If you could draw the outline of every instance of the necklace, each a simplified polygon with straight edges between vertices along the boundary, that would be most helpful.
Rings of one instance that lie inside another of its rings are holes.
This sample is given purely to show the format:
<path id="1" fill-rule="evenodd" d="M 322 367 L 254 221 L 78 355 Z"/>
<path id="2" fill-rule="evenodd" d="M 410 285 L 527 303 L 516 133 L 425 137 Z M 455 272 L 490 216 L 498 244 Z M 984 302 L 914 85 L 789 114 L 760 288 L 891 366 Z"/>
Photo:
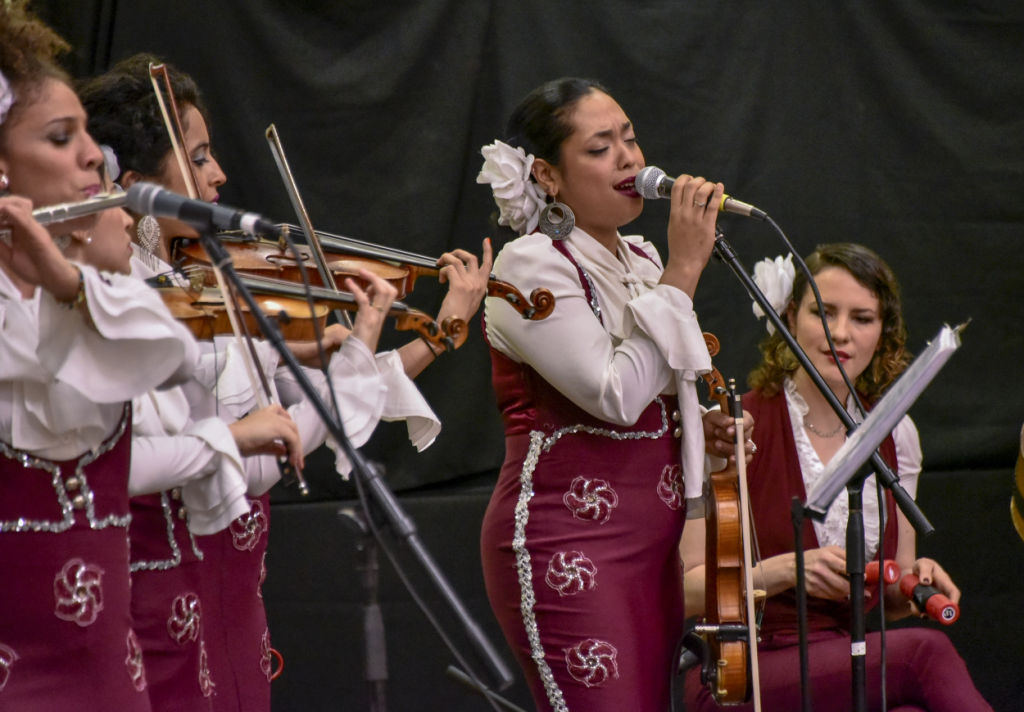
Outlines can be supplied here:
<path id="1" fill-rule="evenodd" d="M 827 432 L 821 432 L 811 423 L 804 418 L 803 422 L 806 428 L 818 436 L 825 439 L 834 437 L 840 433 L 843 429 L 844 425 L 841 421 L 834 429 Z"/>

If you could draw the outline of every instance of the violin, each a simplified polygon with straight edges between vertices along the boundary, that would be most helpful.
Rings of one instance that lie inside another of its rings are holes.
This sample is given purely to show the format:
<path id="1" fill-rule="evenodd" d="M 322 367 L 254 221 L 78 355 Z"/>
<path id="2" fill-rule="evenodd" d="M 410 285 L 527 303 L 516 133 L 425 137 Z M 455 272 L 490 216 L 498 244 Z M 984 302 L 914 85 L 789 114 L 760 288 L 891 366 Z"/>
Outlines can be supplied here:
<path id="1" fill-rule="evenodd" d="M 233 333 L 224 301 L 218 290 L 202 288 L 198 290 L 167 283 L 154 285 L 156 290 L 174 318 L 186 326 L 197 340 L 210 340 L 219 335 Z M 329 310 L 326 305 L 315 303 L 312 311 L 306 300 L 293 298 L 255 295 L 255 301 L 261 312 L 274 319 L 283 339 L 291 341 L 315 339 L 317 324 L 321 331 L 325 327 Z M 258 323 L 246 304 L 239 304 L 239 310 L 247 331 L 251 333 L 260 333 Z"/>
<path id="2" fill-rule="evenodd" d="M 280 226 L 281 236 L 301 236 L 312 254 L 325 286 L 331 286 L 333 270 L 343 266 L 356 269 L 361 266 L 389 281 L 398 291 L 398 298 L 402 299 L 412 290 L 417 278 L 422 275 L 439 276 L 438 259 L 321 232 L 315 229 L 304 205 L 275 125 L 271 124 L 265 133 L 270 148 L 301 226 L 288 225 Z M 537 320 L 545 318 L 554 310 L 554 298 L 549 290 L 538 288 L 531 294 L 532 304 L 512 285 L 489 276 L 486 295 L 500 297 L 513 306 L 524 318 Z M 329 266 L 324 250 L 346 256 L 343 260 L 334 260 Z M 379 264 L 399 272 L 385 275 L 366 262 Z M 285 251 L 285 240 L 280 237 L 281 251 Z"/>
<path id="3" fill-rule="evenodd" d="M 366 285 L 358 275 L 359 268 L 366 269 L 391 284 L 398 292 L 397 299 L 404 299 L 413 288 L 419 276 L 437 277 L 440 271 L 437 259 L 407 251 L 374 244 L 316 230 L 322 248 L 333 256 L 327 259 L 327 265 L 332 274 L 339 278 L 350 277 L 362 286 Z M 284 235 L 276 242 L 254 239 L 239 232 L 226 232 L 218 235 L 235 261 L 236 269 L 290 281 L 301 281 L 297 261 L 287 247 Z M 528 300 L 514 285 L 491 276 L 487 285 L 487 296 L 502 298 L 528 320 L 542 320 L 554 310 L 555 299 L 550 290 L 540 287 L 533 290 Z M 210 261 L 196 241 L 178 240 L 175 244 L 175 254 L 190 263 L 208 265 Z M 296 242 L 311 283 L 323 286 L 307 244 Z M 291 238 L 305 238 L 301 229 L 295 225 L 283 224 L 279 228 Z"/>
<path id="4" fill-rule="evenodd" d="M 324 250 L 331 253 L 349 255 L 349 259 L 360 258 L 380 261 L 400 267 L 406 274 L 406 283 L 399 289 L 400 295 L 410 292 L 419 276 L 436 277 L 441 269 L 437 266 L 437 259 L 407 251 L 374 244 L 335 234 L 317 231 L 317 237 Z M 555 300 L 550 290 L 539 287 L 533 290 L 528 300 L 514 285 L 498 279 L 490 275 L 487 286 L 487 296 L 501 298 L 518 311 L 524 319 L 541 320 L 550 315 L 554 308 Z M 295 226 L 283 225 L 290 232 L 296 230 Z"/>
<path id="5" fill-rule="evenodd" d="M 315 304 L 311 312 L 304 287 L 293 282 L 266 277 L 239 274 L 240 280 L 253 294 L 262 313 L 274 318 L 285 340 L 314 340 L 319 326 L 321 334 L 331 309 L 358 310 L 359 305 L 350 293 L 313 287 L 310 291 Z M 161 275 L 151 280 L 175 317 L 184 322 L 198 339 L 209 339 L 215 335 L 232 333 L 223 298 L 218 289 L 209 287 L 200 270 L 191 270 L 189 288 L 175 286 L 167 275 Z M 464 320 L 450 316 L 440 326 L 427 314 L 396 300 L 386 314 L 395 320 L 396 330 L 413 330 L 437 349 L 452 350 L 461 347 L 468 335 L 468 328 Z M 250 332 L 258 330 L 255 319 L 244 304 L 239 306 L 244 323 Z"/>
<path id="6" fill-rule="evenodd" d="M 305 270 L 310 284 L 327 288 L 313 259 L 313 255 L 306 245 L 298 244 L 299 259 L 288 249 L 283 238 L 278 242 L 251 238 L 234 233 L 223 233 L 219 236 L 237 271 L 244 273 L 296 283 L 303 282 L 301 270 Z M 407 270 L 395 265 L 372 259 L 357 257 L 329 260 L 327 267 L 336 283 L 350 277 L 364 289 L 368 284 L 359 275 L 359 269 L 365 269 L 395 287 L 398 292 L 397 299 L 406 297 Z M 186 264 L 209 267 L 211 261 L 197 239 L 177 238 L 172 245 L 172 261 L 182 261 Z M 206 270 L 206 274 L 211 286 L 216 282 L 212 270 Z"/>
<path id="7" fill-rule="evenodd" d="M 760 712 L 759 679 L 756 650 L 757 628 L 754 607 L 755 593 L 752 588 L 752 533 L 746 483 L 742 406 L 732 381 L 727 385 L 716 367 L 703 377 L 709 388 L 710 397 L 734 418 L 736 434 L 736 462 L 711 475 L 706 521 L 705 587 L 707 604 L 705 619 L 694 628 L 707 637 L 708 659 L 704 661 L 701 678 L 719 704 L 738 704 L 754 698 L 754 709 Z M 720 345 L 715 335 L 704 333 L 705 341 L 712 356 L 718 353 Z"/>

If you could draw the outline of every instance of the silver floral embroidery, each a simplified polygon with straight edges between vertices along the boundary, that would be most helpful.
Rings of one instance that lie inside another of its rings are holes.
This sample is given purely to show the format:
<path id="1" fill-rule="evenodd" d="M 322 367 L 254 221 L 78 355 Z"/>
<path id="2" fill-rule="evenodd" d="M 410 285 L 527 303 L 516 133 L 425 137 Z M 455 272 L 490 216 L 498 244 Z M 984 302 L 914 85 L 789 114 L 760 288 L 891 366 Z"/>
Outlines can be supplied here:
<path id="1" fill-rule="evenodd" d="M 76 557 L 66 562 L 54 579 L 55 615 L 62 620 L 73 622 L 84 628 L 94 623 L 103 606 L 102 578 L 104 571 L 98 566 L 86 563 L 81 559 Z"/>
<path id="2" fill-rule="evenodd" d="M 257 546 L 260 538 L 267 528 L 267 520 L 263 510 L 262 503 L 258 500 L 252 500 L 249 512 L 236 518 L 230 525 L 230 529 L 234 547 L 240 551 L 253 551 Z"/>
<path id="3" fill-rule="evenodd" d="M 664 466 L 657 488 L 657 492 L 660 499 L 672 510 L 679 510 L 685 504 L 684 485 L 681 466 L 677 464 Z"/>
<path id="4" fill-rule="evenodd" d="M 85 467 L 115 447 L 125 432 L 128 420 L 127 416 L 131 405 L 129 401 L 125 406 L 120 423 L 113 434 L 105 441 L 79 458 L 75 465 L 74 474 L 66 480 L 62 475 L 61 467 L 53 461 L 35 457 L 0 440 L 0 455 L 19 462 L 25 468 L 40 469 L 50 473 L 51 483 L 61 515 L 59 520 L 32 520 L 20 517 L 14 520 L 0 521 L 0 532 L 43 532 L 58 533 L 71 529 L 75 523 L 75 510 L 65 482 L 77 477 L 80 487 L 79 494 L 83 497 L 84 509 L 90 529 L 98 530 L 111 526 L 128 527 L 130 514 L 119 515 L 113 514 L 98 519 L 95 512 L 94 494 L 84 472 Z"/>
<path id="5" fill-rule="evenodd" d="M 594 589 L 596 585 L 597 566 L 581 552 L 576 550 L 557 552 L 550 560 L 545 578 L 547 585 L 558 592 L 562 596 L 569 596 Z"/>
<path id="6" fill-rule="evenodd" d="M 141 647 L 133 630 L 129 630 L 127 637 L 127 656 L 125 662 L 131 680 L 136 690 L 140 692 L 146 689 L 147 685 L 143 661 L 143 652 Z"/>
<path id="7" fill-rule="evenodd" d="M 193 642 L 198 639 L 201 625 L 201 607 L 199 598 L 196 594 L 190 592 L 176 597 L 172 602 L 170 615 L 167 622 L 168 635 L 180 645 L 184 645 L 187 642 Z"/>
<path id="8" fill-rule="evenodd" d="M 575 646 L 564 649 L 567 669 L 572 678 L 589 687 L 601 686 L 611 678 L 618 678 L 617 657 L 617 650 L 611 643 L 591 638 L 580 642 Z"/>
<path id="9" fill-rule="evenodd" d="M 569 712 L 564 697 L 546 661 L 535 613 L 536 598 L 532 583 L 532 562 L 525 535 L 529 514 L 529 503 L 533 496 L 533 475 L 542 453 L 549 451 L 563 436 L 583 432 L 591 435 L 619 440 L 658 439 L 668 431 L 668 419 L 665 404 L 660 398 L 655 398 L 660 407 L 661 425 L 657 431 L 620 431 L 577 424 L 562 428 L 546 436 L 543 431 L 531 431 L 529 448 L 525 458 L 520 476 L 520 490 L 514 512 L 515 525 L 513 539 L 513 548 L 521 594 L 520 609 L 532 656 L 550 704 L 555 712 Z"/>
<path id="10" fill-rule="evenodd" d="M 12 668 L 14 664 L 19 658 L 16 652 L 9 646 L 0 643 L 0 692 L 4 689 L 9 680 Z"/>
<path id="11" fill-rule="evenodd" d="M 261 637 L 260 650 L 261 655 L 260 660 L 260 668 L 269 682 L 272 680 L 273 673 L 272 666 L 272 656 L 269 629 L 266 629 Z"/>
<path id="12" fill-rule="evenodd" d="M 174 517 L 167 492 L 163 490 L 160 494 L 162 511 L 164 517 L 168 543 L 171 553 L 171 557 L 167 559 L 147 561 L 132 561 L 130 565 L 130 572 L 135 572 L 141 570 L 168 570 L 176 567 L 181 564 L 182 556 L 174 533 L 175 527 Z"/>
<path id="13" fill-rule="evenodd" d="M 619 499 L 617 494 L 607 481 L 602 479 L 589 479 L 581 475 L 576 477 L 563 497 L 564 504 L 572 512 L 574 519 L 597 521 L 600 525 L 608 521 L 613 511 L 618 505 Z"/>
<path id="14" fill-rule="evenodd" d="M 204 697 L 209 697 L 213 694 L 215 686 L 212 680 L 209 669 L 208 656 L 205 646 L 205 641 L 200 640 L 199 671 L 199 681 L 200 689 Z"/>

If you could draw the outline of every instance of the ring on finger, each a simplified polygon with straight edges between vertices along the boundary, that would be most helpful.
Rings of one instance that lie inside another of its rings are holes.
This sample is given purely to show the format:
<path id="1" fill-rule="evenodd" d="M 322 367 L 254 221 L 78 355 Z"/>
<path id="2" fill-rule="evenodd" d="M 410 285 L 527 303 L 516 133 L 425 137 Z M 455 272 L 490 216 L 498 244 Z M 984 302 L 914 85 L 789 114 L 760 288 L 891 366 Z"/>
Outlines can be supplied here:
<path id="1" fill-rule="evenodd" d="M 695 200 L 693 204 L 696 207 L 704 207 L 706 206 L 706 202 L 699 202 Z"/>

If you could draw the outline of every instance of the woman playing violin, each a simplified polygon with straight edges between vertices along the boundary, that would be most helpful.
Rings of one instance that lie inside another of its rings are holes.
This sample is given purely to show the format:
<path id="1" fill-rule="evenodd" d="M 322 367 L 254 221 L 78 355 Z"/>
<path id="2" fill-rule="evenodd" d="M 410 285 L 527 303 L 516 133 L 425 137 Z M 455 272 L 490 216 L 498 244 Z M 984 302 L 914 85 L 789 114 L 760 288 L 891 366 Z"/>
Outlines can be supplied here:
<path id="1" fill-rule="evenodd" d="M 767 592 L 758 650 L 763 709 L 785 711 L 801 709 L 792 525 L 789 517 L 791 497 L 805 498 L 846 438 L 845 428 L 779 334 L 773 332 L 761 345 L 762 360 L 749 377 L 753 390 L 741 399 L 757 424 L 756 450 L 748 469 L 751 508 L 761 560 L 752 571 L 754 586 Z M 875 253 L 861 245 L 847 244 L 822 245 L 806 260 L 818 286 L 838 358 L 867 406 L 879 399 L 907 365 L 906 336 L 898 284 L 892 270 Z M 805 528 L 811 694 L 816 703 L 826 701 L 830 710 L 850 709 L 850 588 L 846 573 L 845 538 L 848 504 L 845 490 L 831 507 L 824 521 Z M 948 638 L 938 631 L 921 627 L 888 631 L 886 693 L 890 709 L 941 711 L 989 710 Z M 786 294 L 775 307 L 816 369 L 854 418 L 852 397 L 829 349 L 813 295 L 802 272 L 793 279 L 792 266 L 780 259 L 759 265 L 755 274 L 764 292 Z M 900 566 L 902 574 L 913 573 L 956 603 L 961 594 L 946 571 L 933 559 L 915 557 L 915 531 L 887 494 L 880 504 L 872 475 L 864 484 L 863 505 L 867 560 L 877 557 L 881 549 Z M 909 493 L 915 493 L 922 460 L 917 429 L 906 416 L 883 444 L 881 454 Z M 703 521 L 693 521 L 683 533 L 681 548 L 685 570 L 687 616 L 704 615 L 706 566 Z M 867 635 L 868 697 L 870 710 L 880 709 L 879 633 Z M 696 669 L 686 679 L 686 710 L 719 710 L 708 689 L 701 686 Z M 885 587 L 885 611 L 892 620 L 919 612 L 895 583 Z M 867 600 L 856 605 L 876 606 L 878 589 L 869 585 Z M 883 506 L 887 522 L 880 542 L 879 521 Z"/>
<path id="2" fill-rule="evenodd" d="M 269 515 L 267 490 L 280 476 L 271 458 L 259 458 L 256 465 L 246 461 L 252 508 L 220 537 L 201 537 L 197 543 L 204 556 L 204 584 L 201 593 L 204 642 L 210 669 L 206 683 L 184 669 L 175 679 L 193 693 L 198 689 L 216 710 L 257 710 L 270 708 L 269 684 L 273 663 L 260 589 Z M 366 442 L 379 418 L 406 419 L 414 446 L 427 447 L 440 428 L 437 419 L 408 377 L 430 363 L 436 354 L 419 339 L 396 352 L 373 355 L 380 330 L 396 291 L 392 286 L 367 273 L 368 290 L 364 291 L 351 281 L 348 285 L 360 304 L 352 335 L 340 326 L 328 327 L 324 346 L 335 352 L 330 361 L 331 379 L 345 419 L 345 429 L 356 447 Z M 135 180 L 157 181 L 172 189 L 183 189 L 149 79 L 153 56 L 141 55 L 127 59 L 82 87 L 83 100 L 92 110 L 90 129 L 113 147 L 127 184 Z M 185 150 L 193 165 L 202 197 L 213 200 L 226 178 L 211 153 L 206 115 L 194 81 L 171 66 L 168 73 L 184 126 Z M 231 345 L 225 358 L 220 341 L 216 342 L 219 359 L 205 361 L 212 367 L 203 374 L 206 394 L 217 392 L 220 403 L 191 392 L 194 418 L 220 413 L 237 418 L 255 403 L 255 393 L 242 380 Z M 324 443 L 328 433 L 309 402 L 303 398 L 289 369 L 277 366 L 278 354 L 265 342 L 255 342 L 261 362 L 298 425 L 305 453 Z M 490 264 L 477 268 L 475 258 L 460 252 L 446 257 L 445 274 L 452 285 L 441 311 L 470 317 L 481 300 Z M 192 229 L 174 221 L 161 221 L 158 240 L 143 226 L 139 235 L 137 251 L 151 253 L 134 266 L 140 274 L 169 268 L 164 261 L 172 238 L 196 236 Z M 168 684 L 163 695 L 154 695 L 155 709 L 175 709 L 174 684 Z M 307 373 L 327 397 L 327 379 L 317 371 Z M 345 476 L 350 465 L 338 449 L 337 470 Z"/>

